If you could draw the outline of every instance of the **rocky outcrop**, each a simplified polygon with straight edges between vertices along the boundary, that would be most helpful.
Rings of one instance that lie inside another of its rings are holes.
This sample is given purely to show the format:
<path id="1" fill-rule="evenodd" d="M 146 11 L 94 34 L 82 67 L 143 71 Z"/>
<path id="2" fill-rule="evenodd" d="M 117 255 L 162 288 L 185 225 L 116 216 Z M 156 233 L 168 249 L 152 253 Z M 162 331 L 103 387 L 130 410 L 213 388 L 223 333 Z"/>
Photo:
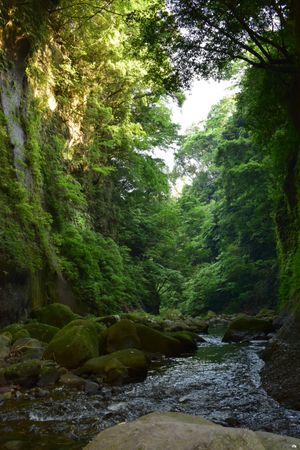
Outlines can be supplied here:
<path id="1" fill-rule="evenodd" d="M 300 340 L 300 315 L 293 315 L 288 318 L 283 326 L 269 344 L 263 356 L 265 364 L 261 374 L 263 385 L 267 392 L 278 401 L 293 409 L 300 410 L 300 348 L 299 344 Z"/>
<path id="2" fill-rule="evenodd" d="M 106 430 L 100 433 L 90 444 L 85 447 L 85 450 L 137 450 L 141 449 L 148 450 L 205 450 L 209 449 L 214 450 L 287 450 L 300 448 L 300 440 L 295 438 L 287 437 L 264 432 L 254 432 L 246 429 L 228 428 L 223 427 L 200 417 L 196 417 L 178 413 L 153 413 L 142 417 L 135 421 L 130 423 L 122 423 Z"/>

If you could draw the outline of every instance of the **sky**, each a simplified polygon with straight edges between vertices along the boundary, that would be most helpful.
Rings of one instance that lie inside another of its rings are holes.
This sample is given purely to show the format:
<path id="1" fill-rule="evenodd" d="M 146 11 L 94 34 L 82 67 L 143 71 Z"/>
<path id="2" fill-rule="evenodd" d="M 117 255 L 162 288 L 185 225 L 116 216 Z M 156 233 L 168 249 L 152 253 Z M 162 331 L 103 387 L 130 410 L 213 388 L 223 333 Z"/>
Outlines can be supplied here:
<path id="1" fill-rule="evenodd" d="M 232 81 L 224 81 L 218 82 L 211 80 L 199 80 L 194 82 L 191 91 L 186 93 L 186 100 L 180 109 L 175 103 L 171 104 L 174 121 L 180 124 L 183 132 L 187 130 L 191 125 L 205 120 L 212 106 L 215 104 L 225 96 L 231 94 L 230 88 L 232 85 Z"/>
<path id="2" fill-rule="evenodd" d="M 185 92 L 186 99 L 181 109 L 179 108 L 175 102 L 171 102 L 170 104 L 173 120 L 181 126 L 181 131 L 184 132 L 193 125 L 205 120 L 212 106 L 215 104 L 225 96 L 230 95 L 232 86 L 232 81 L 224 81 L 218 82 L 211 80 L 195 80 L 190 91 Z M 171 170 L 174 163 L 174 159 L 172 151 L 155 150 L 155 156 L 164 160 Z"/>

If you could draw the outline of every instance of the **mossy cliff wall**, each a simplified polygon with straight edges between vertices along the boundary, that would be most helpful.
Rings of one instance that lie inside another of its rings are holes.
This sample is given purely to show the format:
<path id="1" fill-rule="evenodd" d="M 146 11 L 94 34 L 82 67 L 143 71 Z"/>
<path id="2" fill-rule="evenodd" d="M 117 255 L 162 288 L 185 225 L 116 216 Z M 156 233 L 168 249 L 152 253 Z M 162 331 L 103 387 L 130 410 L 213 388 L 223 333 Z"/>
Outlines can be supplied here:
<path id="1" fill-rule="evenodd" d="M 77 182 L 69 175 L 67 166 L 68 152 L 72 153 L 72 141 L 76 137 L 73 129 L 81 129 L 72 117 L 72 98 L 65 96 L 60 91 L 60 102 L 54 97 L 58 95 L 58 87 L 63 88 L 63 81 L 55 79 L 67 57 L 55 39 L 54 33 L 49 24 L 49 15 L 55 2 L 49 1 L 41 2 L 32 0 L 21 5 L 16 2 L 4 2 L 0 25 L 0 87 L 1 91 L 0 114 L 0 275 L 0 325 L 24 318 L 31 309 L 53 301 L 66 302 L 75 309 L 82 308 L 75 299 L 70 285 L 63 276 L 60 249 L 62 226 L 68 226 L 76 230 L 74 216 L 80 221 L 84 200 Z M 80 236 L 77 243 L 81 243 Z"/>

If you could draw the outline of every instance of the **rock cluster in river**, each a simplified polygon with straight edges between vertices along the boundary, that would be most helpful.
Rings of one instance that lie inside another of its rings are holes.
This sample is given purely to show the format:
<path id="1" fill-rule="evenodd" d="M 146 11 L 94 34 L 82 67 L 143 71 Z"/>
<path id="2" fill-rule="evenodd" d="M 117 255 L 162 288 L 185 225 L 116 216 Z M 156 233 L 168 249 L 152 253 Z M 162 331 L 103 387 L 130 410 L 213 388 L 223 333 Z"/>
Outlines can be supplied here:
<path id="1" fill-rule="evenodd" d="M 150 359 L 156 355 L 168 356 L 176 356 L 196 350 L 198 337 L 197 333 L 207 332 L 208 324 L 198 318 L 173 321 L 153 320 L 147 317 L 128 314 L 122 318 L 118 316 L 94 317 L 81 317 L 73 313 L 69 307 L 59 304 L 51 304 L 34 312 L 32 319 L 26 323 L 9 325 L 0 331 L 0 386 L 4 391 L 7 386 L 28 388 L 50 386 L 57 383 L 95 393 L 102 383 L 113 384 L 120 384 L 144 379 L 147 375 Z M 5 397 L 0 392 L 0 399 Z"/>

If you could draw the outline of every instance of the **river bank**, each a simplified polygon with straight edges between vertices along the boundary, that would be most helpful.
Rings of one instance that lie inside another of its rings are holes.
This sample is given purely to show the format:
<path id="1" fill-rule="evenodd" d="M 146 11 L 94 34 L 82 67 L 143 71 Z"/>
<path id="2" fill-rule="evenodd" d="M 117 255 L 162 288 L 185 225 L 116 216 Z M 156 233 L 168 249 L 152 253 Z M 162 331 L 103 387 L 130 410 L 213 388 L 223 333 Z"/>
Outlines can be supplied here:
<path id="1" fill-rule="evenodd" d="M 108 427 L 127 420 L 131 421 L 141 416 L 154 411 L 173 411 L 202 416 L 219 424 L 237 427 L 247 427 L 254 430 L 260 430 L 300 437 L 300 413 L 283 407 L 266 394 L 261 385 L 259 373 L 263 365 L 260 355 L 265 346 L 265 342 L 257 341 L 246 344 L 222 342 L 223 328 L 211 328 L 209 335 L 201 335 L 207 341 L 200 343 L 194 355 L 166 358 L 159 362 L 153 362 L 149 370 L 147 379 L 143 382 L 103 388 L 96 394 L 89 394 L 61 386 L 40 392 L 35 388 L 22 393 L 18 400 L 7 400 L 1 405 L 0 414 L 1 446 L 7 445 L 14 440 L 21 450 L 34 450 L 38 447 L 47 450 L 67 449 L 74 450 L 82 449 L 98 432 Z"/>

